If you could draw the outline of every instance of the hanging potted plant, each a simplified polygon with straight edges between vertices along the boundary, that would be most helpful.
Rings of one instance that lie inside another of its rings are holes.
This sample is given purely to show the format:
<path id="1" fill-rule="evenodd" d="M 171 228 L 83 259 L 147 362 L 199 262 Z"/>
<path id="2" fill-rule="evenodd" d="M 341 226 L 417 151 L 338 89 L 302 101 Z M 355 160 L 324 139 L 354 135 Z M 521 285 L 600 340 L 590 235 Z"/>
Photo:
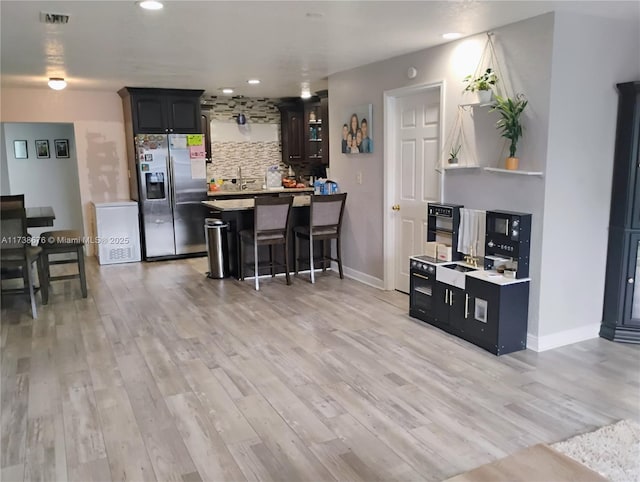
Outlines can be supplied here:
<path id="1" fill-rule="evenodd" d="M 448 162 L 450 164 L 457 164 L 458 162 L 458 158 L 457 156 L 461 148 L 460 144 L 456 145 L 452 145 L 449 155 Z"/>
<path id="2" fill-rule="evenodd" d="M 501 97 L 497 95 L 494 106 L 489 112 L 497 111 L 502 116 L 495 125 L 502 132 L 501 136 L 510 140 L 509 156 L 506 160 L 506 169 L 517 171 L 519 160 L 516 156 L 517 144 L 523 134 L 523 129 L 520 120 L 521 115 L 528 103 L 523 94 L 517 94 L 515 98 Z"/>
<path id="3" fill-rule="evenodd" d="M 476 92 L 478 97 L 478 102 L 482 104 L 491 102 L 493 93 L 492 89 L 498 81 L 498 77 L 491 68 L 487 68 L 481 75 L 475 78 L 471 75 L 466 76 L 463 80 L 467 85 L 464 90 L 466 92 Z"/>

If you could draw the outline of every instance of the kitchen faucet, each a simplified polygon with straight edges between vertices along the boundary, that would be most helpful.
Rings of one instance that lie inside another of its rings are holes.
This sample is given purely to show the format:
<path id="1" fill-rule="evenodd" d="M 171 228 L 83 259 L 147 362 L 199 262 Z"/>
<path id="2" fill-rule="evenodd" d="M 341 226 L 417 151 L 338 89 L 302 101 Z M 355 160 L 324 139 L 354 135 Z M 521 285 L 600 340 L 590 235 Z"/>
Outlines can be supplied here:
<path id="1" fill-rule="evenodd" d="M 473 246 L 469 246 L 469 255 L 464 256 L 464 261 L 471 266 L 477 268 L 478 266 L 478 260 L 474 255 L 474 250 Z"/>

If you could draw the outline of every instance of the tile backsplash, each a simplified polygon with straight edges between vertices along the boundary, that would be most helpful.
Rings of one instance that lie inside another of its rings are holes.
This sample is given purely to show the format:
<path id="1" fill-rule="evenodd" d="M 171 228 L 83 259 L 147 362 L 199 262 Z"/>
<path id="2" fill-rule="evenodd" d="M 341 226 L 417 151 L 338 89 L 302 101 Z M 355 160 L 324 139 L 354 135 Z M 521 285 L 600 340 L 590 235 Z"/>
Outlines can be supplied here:
<path id="1" fill-rule="evenodd" d="M 277 107 L 278 99 L 234 97 L 204 97 L 202 106 L 203 112 L 208 114 L 211 124 L 211 141 L 213 161 L 207 165 L 207 178 L 236 178 L 237 168 L 241 167 L 244 178 L 263 179 L 268 166 L 279 165 L 283 173 L 286 167 L 281 163 L 281 129 L 280 112 Z M 243 126 L 236 125 L 236 117 L 241 113 L 246 116 L 247 124 Z"/>

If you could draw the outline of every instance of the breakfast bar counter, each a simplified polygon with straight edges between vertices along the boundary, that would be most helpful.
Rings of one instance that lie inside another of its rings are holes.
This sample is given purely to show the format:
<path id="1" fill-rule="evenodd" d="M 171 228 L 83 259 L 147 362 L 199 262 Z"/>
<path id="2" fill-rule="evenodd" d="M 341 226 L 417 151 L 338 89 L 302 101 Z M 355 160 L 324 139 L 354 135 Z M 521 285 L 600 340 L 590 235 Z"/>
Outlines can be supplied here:
<path id="1" fill-rule="evenodd" d="M 252 210 L 254 207 L 254 200 L 253 196 L 248 198 L 232 199 L 224 199 L 208 201 L 202 201 L 202 204 L 216 211 L 224 212 L 233 211 L 239 211 Z M 310 205 L 310 195 L 300 195 L 298 196 L 294 196 L 293 201 L 293 207 L 304 207 Z"/>
<path id="2" fill-rule="evenodd" d="M 314 191 L 314 188 L 310 187 L 300 188 L 283 188 L 258 189 L 252 190 L 253 189 L 237 190 L 225 190 L 223 189 L 215 191 L 208 191 L 207 196 L 213 198 L 240 197 L 245 196 L 268 195 L 277 195 L 281 193 L 287 194 L 310 193 Z"/>
<path id="3" fill-rule="evenodd" d="M 239 246 L 238 233 L 243 230 L 253 228 L 254 218 L 254 197 L 247 197 L 238 199 L 214 199 L 202 202 L 210 211 L 209 217 L 220 219 L 230 225 L 227 231 L 227 244 L 228 248 L 227 257 L 229 264 L 229 271 L 232 276 L 239 278 Z M 289 250 L 288 254 L 290 270 L 293 270 L 294 262 L 294 239 L 293 228 L 297 226 L 309 226 L 309 208 L 311 199 L 311 195 L 293 195 L 293 208 L 290 215 Z M 261 248 L 259 255 L 259 262 L 266 261 L 268 257 L 268 248 Z M 304 254 L 308 252 L 308 244 L 304 241 L 300 241 L 300 248 L 303 258 L 309 257 Z M 319 253 L 323 251 L 322 241 L 314 241 L 314 252 Z M 275 249 L 274 255 L 278 261 L 283 261 L 283 252 L 279 249 Z M 253 250 L 248 248 L 246 262 L 253 264 Z M 301 262 L 300 269 L 305 270 L 309 268 L 308 262 Z M 270 274 L 267 267 L 260 270 L 260 275 Z M 279 272 L 285 272 L 282 268 Z"/>

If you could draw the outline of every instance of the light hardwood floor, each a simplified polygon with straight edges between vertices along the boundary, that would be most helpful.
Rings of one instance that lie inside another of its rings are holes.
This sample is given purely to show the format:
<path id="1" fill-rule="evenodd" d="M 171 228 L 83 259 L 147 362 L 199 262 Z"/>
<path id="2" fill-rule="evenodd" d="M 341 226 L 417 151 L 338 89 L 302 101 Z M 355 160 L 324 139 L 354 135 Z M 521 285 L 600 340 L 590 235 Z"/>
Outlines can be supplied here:
<path id="1" fill-rule="evenodd" d="M 395 292 L 382 292 L 331 273 L 318 276 L 315 286 L 298 277 L 290 287 L 280 278 L 261 280 L 261 291 L 255 292 L 251 281 L 205 279 L 206 259 L 198 259 L 101 267 L 88 259 L 89 298 L 82 300 L 77 280 L 53 283 L 49 306 L 39 307 L 40 319 L 32 320 L 25 300 L 3 299 L 1 330 L 1 404 L 2 427 L 1 480 L 101 480 L 219 481 L 226 480 L 323 481 L 442 480 L 540 442 L 552 443 L 621 419 L 640 419 L 640 347 L 597 339 L 542 353 L 527 351 L 499 357 L 408 317 L 408 296 Z"/>

